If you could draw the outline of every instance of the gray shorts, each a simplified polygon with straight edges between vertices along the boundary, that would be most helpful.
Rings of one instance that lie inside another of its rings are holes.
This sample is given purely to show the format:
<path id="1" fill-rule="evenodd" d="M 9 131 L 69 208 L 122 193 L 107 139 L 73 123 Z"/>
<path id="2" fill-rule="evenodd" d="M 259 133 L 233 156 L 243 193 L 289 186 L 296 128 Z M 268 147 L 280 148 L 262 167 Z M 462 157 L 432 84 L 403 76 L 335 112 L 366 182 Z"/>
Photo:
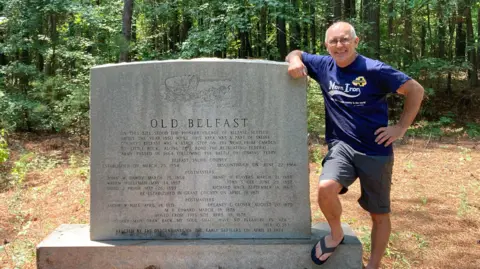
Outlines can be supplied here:
<path id="1" fill-rule="evenodd" d="M 344 194 L 348 191 L 348 187 L 358 178 L 360 179 L 361 191 L 361 196 L 358 200 L 361 207 L 370 213 L 379 214 L 390 213 L 390 191 L 392 175 L 392 170 L 394 159 L 393 155 L 389 156 L 370 156 L 357 151 L 342 141 L 337 141 L 329 146 L 329 150 L 322 162 L 323 169 L 319 180 L 334 180 L 340 183 L 343 187 L 340 194 Z"/>

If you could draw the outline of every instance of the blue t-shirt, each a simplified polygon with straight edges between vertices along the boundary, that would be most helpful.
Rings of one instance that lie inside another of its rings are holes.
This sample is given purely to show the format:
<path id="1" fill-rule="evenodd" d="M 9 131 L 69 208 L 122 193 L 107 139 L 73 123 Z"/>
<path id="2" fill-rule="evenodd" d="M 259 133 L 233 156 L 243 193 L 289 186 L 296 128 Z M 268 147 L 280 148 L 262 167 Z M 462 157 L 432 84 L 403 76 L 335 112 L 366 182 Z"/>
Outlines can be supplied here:
<path id="1" fill-rule="evenodd" d="M 337 140 L 347 143 L 354 149 L 367 155 L 384 156 L 393 154 L 392 146 L 385 147 L 384 143 L 379 146 L 375 141 L 376 137 L 375 132 L 378 128 L 388 126 L 388 108 L 386 98 L 387 93 L 395 93 L 410 77 L 399 71 L 379 61 L 368 58 L 358 54 L 356 58 L 349 66 L 342 68 L 337 65 L 331 56 L 315 55 L 303 52 L 302 59 L 308 70 L 308 75 L 319 83 L 324 97 L 326 120 L 326 142 L 330 144 Z"/>

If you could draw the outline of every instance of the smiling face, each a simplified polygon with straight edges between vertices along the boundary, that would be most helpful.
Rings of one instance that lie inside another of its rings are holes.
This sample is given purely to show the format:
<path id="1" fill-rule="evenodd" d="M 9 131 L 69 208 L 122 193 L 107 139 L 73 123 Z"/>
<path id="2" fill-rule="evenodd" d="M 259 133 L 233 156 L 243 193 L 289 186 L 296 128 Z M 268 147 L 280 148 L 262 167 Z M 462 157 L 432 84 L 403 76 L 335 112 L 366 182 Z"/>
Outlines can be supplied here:
<path id="1" fill-rule="evenodd" d="M 359 38 L 354 35 L 353 27 L 347 23 L 336 23 L 329 28 L 326 33 L 326 40 L 325 44 L 329 53 L 336 62 L 338 66 L 342 67 L 346 67 L 354 61 L 356 57 L 356 49 L 358 45 Z"/>

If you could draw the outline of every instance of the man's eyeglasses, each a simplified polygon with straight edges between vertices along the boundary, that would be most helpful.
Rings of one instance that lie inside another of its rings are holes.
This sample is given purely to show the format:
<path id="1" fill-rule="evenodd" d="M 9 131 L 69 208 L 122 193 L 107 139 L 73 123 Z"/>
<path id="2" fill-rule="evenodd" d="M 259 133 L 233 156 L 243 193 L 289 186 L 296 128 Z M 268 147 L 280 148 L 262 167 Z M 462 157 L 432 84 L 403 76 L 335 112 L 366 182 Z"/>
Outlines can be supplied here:
<path id="1" fill-rule="evenodd" d="M 329 46 L 333 46 L 337 45 L 338 41 L 339 42 L 343 45 L 347 45 L 350 44 L 351 40 L 351 38 L 347 37 L 343 37 L 339 39 L 332 39 L 327 42 Z"/>

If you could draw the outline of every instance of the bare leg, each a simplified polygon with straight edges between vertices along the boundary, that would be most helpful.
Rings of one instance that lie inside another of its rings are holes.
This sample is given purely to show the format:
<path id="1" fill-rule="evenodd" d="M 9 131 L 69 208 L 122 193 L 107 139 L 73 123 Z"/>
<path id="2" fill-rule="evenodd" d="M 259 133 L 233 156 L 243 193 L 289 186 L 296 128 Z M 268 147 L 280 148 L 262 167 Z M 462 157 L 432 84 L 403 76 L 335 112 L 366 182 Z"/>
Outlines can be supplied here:
<path id="1" fill-rule="evenodd" d="M 389 214 L 371 214 L 373 224 L 372 228 L 371 237 L 371 257 L 366 269 L 377 269 L 380 267 L 381 261 L 389 241 L 389 238 L 391 230 L 391 223 Z"/>
<path id="2" fill-rule="evenodd" d="M 342 211 L 342 207 L 338 195 L 342 188 L 342 185 L 337 182 L 333 180 L 322 180 L 319 185 L 318 192 L 318 203 L 322 212 L 327 220 L 331 229 L 331 234 L 325 238 L 326 247 L 334 247 L 338 245 L 341 241 L 344 235 L 341 227 L 341 223 L 340 219 Z M 318 243 L 316 247 L 317 258 L 323 261 L 327 259 L 333 253 L 328 253 L 320 256 L 321 250 Z"/>

